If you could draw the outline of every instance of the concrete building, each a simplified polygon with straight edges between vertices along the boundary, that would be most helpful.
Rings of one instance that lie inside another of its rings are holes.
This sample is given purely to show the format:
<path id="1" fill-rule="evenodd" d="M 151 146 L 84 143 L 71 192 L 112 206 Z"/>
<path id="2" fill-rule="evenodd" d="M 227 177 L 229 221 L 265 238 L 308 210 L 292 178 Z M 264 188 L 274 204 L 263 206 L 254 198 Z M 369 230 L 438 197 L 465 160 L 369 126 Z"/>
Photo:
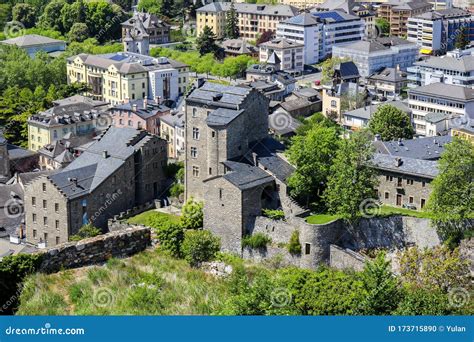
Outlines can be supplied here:
<path id="1" fill-rule="evenodd" d="M 355 42 L 341 46 L 334 46 L 332 50 L 332 56 L 342 58 L 348 58 L 356 64 L 361 76 L 367 77 L 386 68 L 394 68 L 398 67 L 404 71 L 416 61 L 418 53 L 418 47 L 413 43 L 407 42 L 406 40 L 396 37 L 381 37 L 371 41 L 363 41 Z"/>
<path id="2" fill-rule="evenodd" d="M 160 117 L 169 114 L 170 110 L 171 109 L 161 103 L 160 99 L 152 100 L 144 99 L 142 100 L 135 100 L 122 104 L 113 106 L 107 110 L 112 120 L 112 126 L 124 128 L 125 127 L 147 130 L 150 134 L 159 135 L 160 131 Z"/>
<path id="3" fill-rule="evenodd" d="M 411 112 L 407 104 L 400 101 L 391 101 L 378 104 L 366 106 L 349 111 L 342 113 L 342 124 L 344 128 L 349 129 L 355 131 L 362 129 L 367 128 L 370 120 L 379 107 L 383 105 L 390 105 L 395 107 L 403 111 L 411 117 Z"/>
<path id="4" fill-rule="evenodd" d="M 319 54 L 319 58 L 323 59 L 331 55 L 333 46 L 340 46 L 351 42 L 363 40 L 365 33 L 365 25 L 364 20 L 357 16 L 352 14 L 349 14 L 341 10 L 335 10 L 331 11 L 315 12 L 310 13 L 323 24 L 322 33 L 323 38 L 320 44 Z"/>
<path id="5" fill-rule="evenodd" d="M 438 54 L 453 50 L 461 30 L 465 30 L 466 39 L 471 42 L 474 41 L 474 15 L 468 11 L 456 8 L 451 9 L 437 10 L 428 12 L 415 16 L 409 18 L 407 26 L 408 27 L 407 38 L 410 41 L 415 43 L 419 46 L 421 54 Z"/>
<path id="6" fill-rule="evenodd" d="M 373 74 L 367 77 L 367 87 L 374 95 L 378 97 L 382 97 L 390 99 L 395 99 L 401 94 L 403 90 L 407 88 L 408 81 L 406 72 L 401 70 L 398 68 L 385 68 L 378 72 Z"/>
<path id="7" fill-rule="evenodd" d="M 168 142 L 168 157 L 172 159 L 183 161 L 185 156 L 185 131 L 184 110 L 174 110 L 168 114 L 160 117 L 160 136 Z"/>
<path id="8" fill-rule="evenodd" d="M 67 71 L 68 83 L 84 82 L 88 84 L 92 90 L 89 95 L 96 99 L 104 100 L 114 105 L 120 104 L 130 100 L 135 100 L 148 98 L 152 99 L 159 97 L 163 100 L 168 100 L 176 101 L 185 91 L 189 81 L 189 67 L 182 63 L 163 57 L 155 58 L 140 54 L 125 52 L 119 52 L 101 55 L 80 54 L 67 59 Z"/>
<path id="9" fill-rule="evenodd" d="M 434 136 L 445 133 L 437 130 L 444 128 L 446 130 L 448 127 L 448 121 L 467 119 L 471 121 L 474 117 L 474 89 L 465 87 L 440 83 L 433 83 L 428 85 L 408 90 L 408 100 L 409 106 L 413 113 L 413 121 L 416 134 L 424 136 Z M 439 121 L 439 114 L 444 116 L 444 123 Z"/>
<path id="10" fill-rule="evenodd" d="M 279 70 L 287 72 L 291 74 L 300 74 L 304 69 L 304 58 L 303 49 L 304 45 L 284 38 L 277 38 L 259 45 L 259 57 L 260 63 L 265 63 L 268 65 L 274 66 L 276 70 Z"/>
<path id="11" fill-rule="evenodd" d="M 432 4 L 423 0 L 412 0 L 408 1 L 402 0 L 390 0 L 380 4 L 377 11 L 378 17 L 385 19 L 390 23 L 390 36 L 406 37 L 408 33 L 407 26 L 409 18 L 415 17 L 424 13 L 432 9 Z"/>
<path id="12" fill-rule="evenodd" d="M 95 132 L 99 132 L 107 128 L 111 121 L 109 116 L 106 112 L 108 105 L 106 102 L 94 100 L 90 98 L 79 95 L 75 95 L 71 97 L 55 101 L 53 101 L 53 107 L 43 112 L 40 112 L 30 117 L 27 122 L 28 126 L 28 150 L 36 151 L 46 145 L 63 138 L 67 134 L 72 133 L 76 135 L 88 135 Z"/>
<path id="13" fill-rule="evenodd" d="M 14 45 L 20 47 L 28 53 L 30 57 L 34 57 L 37 52 L 42 51 L 53 57 L 58 56 L 66 50 L 66 41 L 54 39 L 36 34 L 29 34 L 1 41 L 0 40 L 0 44 L 10 45 Z"/>
<path id="14" fill-rule="evenodd" d="M 439 82 L 447 84 L 456 85 L 474 88 L 474 54 L 458 56 L 447 53 L 449 55 L 437 57 L 430 57 L 414 63 L 415 64 L 407 69 L 408 73 L 409 87 L 413 88 Z"/>
<path id="15" fill-rule="evenodd" d="M 320 50 L 323 44 L 322 23 L 310 13 L 304 12 L 303 13 L 283 21 L 277 25 L 276 33 L 277 37 L 284 38 L 295 42 L 304 45 L 303 52 L 304 50 L 304 64 L 314 64 L 319 62 L 322 57 L 320 57 Z"/>
<path id="16" fill-rule="evenodd" d="M 379 183 L 377 189 L 379 200 L 383 204 L 395 207 L 408 207 L 411 209 L 422 210 L 426 205 L 432 190 L 431 186 L 431 182 L 438 174 L 438 167 L 436 161 L 409 158 L 405 157 L 395 157 L 383 154 L 375 154 L 372 162 L 374 167 L 378 172 L 378 177 Z"/>
<path id="17" fill-rule="evenodd" d="M 258 35 L 266 31 L 276 31 L 276 27 L 278 23 L 298 14 L 299 10 L 294 7 L 286 5 L 271 5 L 259 4 L 235 3 L 234 6 L 238 16 L 239 28 L 241 38 L 248 39 L 256 39 Z M 197 24 L 197 36 L 201 34 L 205 26 L 209 26 L 216 35 L 218 39 L 224 38 L 226 15 L 230 8 L 230 2 L 213 2 L 196 10 Z"/>
<path id="18" fill-rule="evenodd" d="M 193 197 L 199 200 L 203 200 L 205 196 L 203 182 L 210 178 L 223 175 L 225 171 L 224 161 L 233 159 L 243 155 L 249 150 L 249 145 L 266 137 L 268 133 L 268 106 L 269 100 L 261 93 L 254 89 L 246 87 L 226 86 L 208 82 L 204 83 L 198 80 L 196 85 L 190 92 L 186 99 L 185 110 L 186 134 L 185 179 L 186 198 Z"/>
<path id="19" fill-rule="evenodd" d="M 171 41 L 170 36 L 171 26 L 167 23 L 160 19 L 154 14 L 145 13 L 141 12 L 135 12 L 131 18 L 121 24 L 122 28 L 122 40 L 125 41 L 127 34 L 133 37 L 134 34 L 141 34 L 145 33 L 147 36 L 149 44 L 162 44 L 167 43 Z"/>
<path id="20" fill-rule="evenodd" d="M 107 219 L 128 209 L 160 197 L 162 193 L 165 178 L 162 167 L 166 164 L 166 141 L 141 130 L 111 127 L 79 157 L 63 170 L 47 175 L 43 175 L 33 180 L 25 190 L 24 200 L 27 243 L 35 245 L 53 246 L 66 242 L 85 224 L 90 223 L 105 230 L 107 229 Z"/>

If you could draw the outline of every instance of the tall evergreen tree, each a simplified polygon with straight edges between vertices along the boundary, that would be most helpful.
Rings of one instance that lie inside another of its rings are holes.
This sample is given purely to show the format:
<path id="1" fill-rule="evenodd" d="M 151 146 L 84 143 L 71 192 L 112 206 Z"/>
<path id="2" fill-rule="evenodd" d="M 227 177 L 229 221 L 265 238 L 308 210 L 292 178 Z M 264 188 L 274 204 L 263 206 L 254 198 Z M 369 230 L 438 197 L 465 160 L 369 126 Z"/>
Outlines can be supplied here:
<path id="1" fill-rule="evenodd" d="M 217 37 L 216 36 L 210 27 L 206 25 L 203 30 L 203 31 L 199 37 L 197 38 L 196 43 L 198 50 L 200 53 L 200 55 L 204 55 L 208 53 L 215 53 L 218 49 L 218 47 L 215 41 L 216 41 Z"/>
<path id="2" fill-rule="evenodd" d="M 236 39 L 239 38 L 240 34 L 238 24 L 238 18 L 234 3 L 232 0 L 230 7 L 230 8 L 226 15 L 226 19 L 225 34 L 226 38 L 232 39 Z"/>
<path id="3" fill-rule="evenodd" d="M 470 43 L 469 38 L 469 27 L 467 26 L 462 26 L 457 33 L 455 40 L 455 48 L 459 49 L 463 49 Z"/>

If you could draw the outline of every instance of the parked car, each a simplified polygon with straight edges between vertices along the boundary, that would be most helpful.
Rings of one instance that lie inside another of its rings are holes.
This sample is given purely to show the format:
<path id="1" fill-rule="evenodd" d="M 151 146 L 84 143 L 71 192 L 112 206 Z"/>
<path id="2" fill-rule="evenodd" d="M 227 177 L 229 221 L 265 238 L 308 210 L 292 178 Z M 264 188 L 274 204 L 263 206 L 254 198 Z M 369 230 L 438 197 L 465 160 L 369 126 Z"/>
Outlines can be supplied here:
<path id="1" fill-rule="evenodd" d="M 410 203 L 406 203 L 402 205 L 402 207 L 408 209 L 412 210 L 416 210 L 417 209 L 415 205 Z"/>

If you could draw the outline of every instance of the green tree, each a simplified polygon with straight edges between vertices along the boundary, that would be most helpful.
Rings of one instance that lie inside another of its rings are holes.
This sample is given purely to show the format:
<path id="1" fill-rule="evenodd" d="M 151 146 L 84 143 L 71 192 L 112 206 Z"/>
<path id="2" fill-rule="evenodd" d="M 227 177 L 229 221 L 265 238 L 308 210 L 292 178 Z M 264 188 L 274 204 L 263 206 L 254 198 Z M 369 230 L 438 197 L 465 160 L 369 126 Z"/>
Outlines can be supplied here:
<path id="1" fill-rule="evenodd" d="M 158 228 L 156 232 L 161 248 L 172 256 L 177 257 L 181 257 L 181 246 L 184 239 L 184 229 L 179 225 L 171 223 L 167 223 Z"/>
<path id="2" fill-rule="evenodd" d="M 140 0 L 138 3 L 138 7 L 137 7 L 139 11 L 146 12 L 151 14 L 160 15 L 161 13 L 161 3 L 160 1 L 152 0 Z"/>
<path id="3" fill-rule="evenodd" d="M 369 130 L 374 134 L 380 134 L 382 140 L 387 141 L 387 140 L 408 139 L 413 139 L 414 130 L 412 124 L 411 124 L 409 115 L 402 110 L 390 104 L 386 104 L 378 107 L 374 114 L 372 116 L 369 122 Z"/>
<path id="4" fill-rule="evenodd" d="M 468 218 L 474 217 L 474 144 L 462 138 L 454 137 L 452 142 L 445 145 L 445 149 L 438 163 L 439 174 L 431 184 L 433 189 L 428 202 L 428 209 L 432 214 L 437 222 L 438 230 L 445 239 L 451 235 L 461 233 L 468 228 L 464 221 Z"/>
<path id="5" fill-rule="evenodd" d="M 466 24 L 459 28 L 459 30 L 456 35 L 455 42 L 455 48 L 460 49 L 465 49 L 469 44 L 470 43 L 469 34 L 469 24 Z"/>
<path id="6" fill-rule="evenodd" d="M 400 293 L 398 281 L 391 271 L 390 261 L 385 260 L 385 253 L 379 253 L 374 260 L 366 263 L 364 270 L 361 275 L 365 290 L 367 292 L 367 296 L 363 302 L 359 305 L 360 312 L 366 315 L 382 315 L 389 314 L 396 309 L 400 299 Z"/>
<path id="7" fill-rule="evenodd" d="M 75 23 L 84 23 L 86 19 L 86 7 L 83 1 L 79 0 L 71 4 L 67 4 L 62 7 L 61 12 L 62 28 L 63 26 L 64 33 L 70 32 L 71 28 L 73 27 Z M 85 39 L 79 41 L 83 41 Z"/>
<path id="8" fill-rule="evenodd" d="M 68 34 L 68 37 L 69 41 L 73 41 L 82 42 L 88 38 L 88 29 L 86 24 L 84 23 L 74 23 L 71 28 Z"/>
<path id="9" fill-rule="evenodd" d="M 215 53 L 218 49 L 216 42 L 217 37 L 216 36 L 210 27 L 206 25 L 203 30 L 203 31 L 200 36 L 196 39 L 196 45 L 199 52 L 201 56 L 210 53 Z"/>
<path id="10" fill-rule="evenodd" d="M 225 33 L 225 37 L 231 39 L 235 39 L 239 38 L 240 35 L 238 23 L 238 16 L 233 1 L 231 1 L 230 9 L 229 10 L 226 14 Z"/>
<path id="11" fill-rule="evenodd" d="M 25 3 L 18 3 L 13 7 L 12 12 L 12 18 L 13 20 L 21 22 L 25 27 L 26 28 L 30 28 L 34 26 L 35 25 L 36 17 L 36 9 L 32 5 Z"/>
<path id="12" fill-rule="evenodd" d="M 294 230 L 290 238 L 290 240 L 287 247 L 289 252 L 294 255 L 298 255 L 301 254 L 302 246 L 301 248 L 301 243 L 299 239 L 299 232 L 298 230 Z"/>
<path id="13" fill-rule="evenodd" d="M 318 200 L 326 185 L 334 155 L 339 148 L 340 140 L 338 136 L 338 129 L 331 127 L 325 127 L 316 123 L 313 127 L 306 131 L 305 135 L 297 135 L 292 138 L 290 147 L 287 152 L 288 157 L 291 163 L 296 166 L 296 171 L 292 174 L 288 180 L 291 195 L 309 204 Z"/>
<path id="14" fill-rule="evenodd" d="M 332 214 L 337 214 L 346 219 L 353 220 L 362 216 L 365 212 L 360 208 L 363 202 L 372 198 L 374 194 L 377 181 L 375 170 L 371 167 L 370 162 L 373 156 L 373 148 L 371 136 L 366 130 L 353 133 L 349 139 L 344 139 L 339 149 L 330 168 L 327 187 L 323 196 L 328 211 Z"/>
<path id="15" fill-rule="evenodd" d="M 448 296 L 443 291 L 416 286 L 405 286 L 403 293 L 403 298 L 399 304 L 398 308 L 392 313 L 396 315 L 448 315 L 452 313 L 452 308 L 449 303 Z"/>
<path id="16" fill-rule="evenodd" d="M 90 223 L 83 226 L 78 230 L 77 234 L 70 237 L 70 241 L 77 241 L 88 238 L 94 237 L 99 235 L 102 234 L 102 231 Z"/>
<path id="17" fill-rule="evenodd" d="M 206 230 L 187 230 L 185 234 L 184 240 L 181 247 L 182 253 L 186 261 L 193 267 L 198 266 L 202 263 L 213 259 L 220 248 L 220 239 L 212 235 L 210 231 Z"/>
<path id="18" fill-rule="evenodd" d="M 63 30 L 62 19 L 60 14 L 63 7 L 67 4 L 65 0 L 53 0 L 45 6 L 44 10 L 39 19 L 38 26 L 44 29 L 51 29 L 59 31 L 63 34 L 67 33 Z"/>
<path id="19" fill-rule="evenodd" d="M 390 31 L 390 23 L 384 18 L 376 18 L 376 25 L 378 28 L 381 35 L 389 35 Z"/>
<path id="20" fill-rule="evenodd" d="M 321 83 L 326 84 L 331 82 L 333 77 L 334 71 L 335 66 L 343 62 L 347 62 L 351 59 L 347 58 L 332 57 L 319 64 L 320 69 L 321 67 L 322 76 Z"/>
<path id="21" fill-rule="evenodd" d="M 195 201 L 192 197 L 183 205 L 182 209 L 181 224 L 184 229 L 195 229 L 203 227 L 203 203 Z"/>

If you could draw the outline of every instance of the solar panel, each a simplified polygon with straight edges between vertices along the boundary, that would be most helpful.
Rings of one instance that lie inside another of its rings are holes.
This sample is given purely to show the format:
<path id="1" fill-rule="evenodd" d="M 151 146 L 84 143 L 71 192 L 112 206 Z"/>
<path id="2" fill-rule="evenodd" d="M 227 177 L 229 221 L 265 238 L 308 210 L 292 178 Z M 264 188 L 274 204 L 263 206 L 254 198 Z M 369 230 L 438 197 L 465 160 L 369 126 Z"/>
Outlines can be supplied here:
<path id="1" fill-rule="evenodd" d="M 344 21 L 344 19 L 341 15 L 336 12 L 332 11 L 327 11 L 329 12 L 319 12 L 313 13 L 313 15 L 320 18 L 321 19 L 332 19 L 338 22 L 340 21 Z"/>

